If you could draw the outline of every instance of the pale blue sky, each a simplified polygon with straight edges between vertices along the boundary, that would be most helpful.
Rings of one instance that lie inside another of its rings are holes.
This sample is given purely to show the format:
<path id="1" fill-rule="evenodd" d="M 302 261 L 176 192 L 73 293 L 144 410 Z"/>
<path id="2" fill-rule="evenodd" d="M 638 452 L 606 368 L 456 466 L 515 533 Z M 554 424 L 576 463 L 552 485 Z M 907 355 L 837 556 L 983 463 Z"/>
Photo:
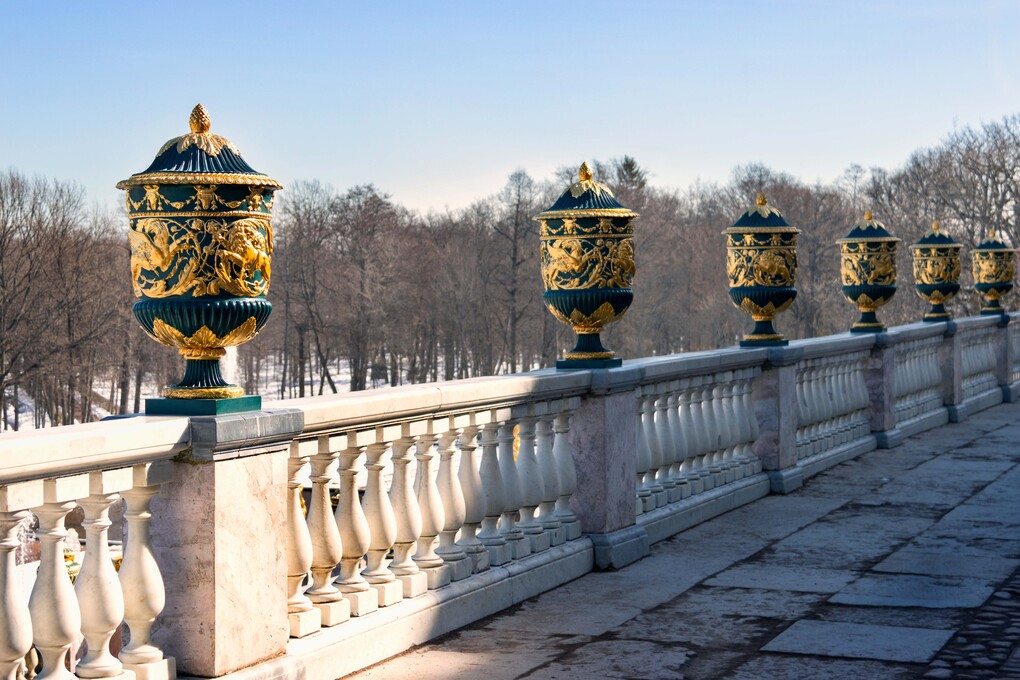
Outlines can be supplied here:
<path id="1" fill-rule="evenodd" d="M 896 167 L 916 148 L 935 143 L 955 126 L 980 124 L 1020 111 L 1020 2 L 947 1 L 619 2 L 267 2 L 61 3 L 20 1 L 0 6 L 0 166 L 82 182 L 94 201 L 120 204 L 114 183 L 146 167 L 164 140 L 187 131 L 187 117 L 195 102 L 205 103 L 217 132 L 233 140 L 253 167 L 286 182 L 315 177 L 341 188 L 370 181 L 412 209 L 459 207 L 498 190 L 517 166 L 542 179 L 561 165 L 631 154 L 650 171 L 655 184 L 683 187 L 696 179 L 725 182 L 736 164 L 760 161 L 809 181 L 834 179 L 850 163 Z"/>

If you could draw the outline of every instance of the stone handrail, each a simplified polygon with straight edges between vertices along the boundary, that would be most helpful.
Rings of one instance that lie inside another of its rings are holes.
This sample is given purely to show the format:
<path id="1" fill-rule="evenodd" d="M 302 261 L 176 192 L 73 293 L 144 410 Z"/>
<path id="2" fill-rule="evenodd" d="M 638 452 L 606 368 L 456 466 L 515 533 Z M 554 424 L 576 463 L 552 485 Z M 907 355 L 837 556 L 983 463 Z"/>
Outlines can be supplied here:
<path id="1" fill-rule="evenodd" d="M 32 640 L 42 656 L 44 676 L 71 677 L 61 661 L 84 637 L 89 643 L 81 677 L 114 677 L 125 667 L 147 677 L 173 677 L 175 663 L 190 674 L 214 677 L 272 662 L 281 676 L 337 677 L 598 568 L 617 568 L 644 556 L 650 543 L 771 492 L 788 493 L 810 475 L 874 447 L 894 447 L 906 436 L 1016 397 L 1020 389 L 1020 328 L 997 317 L 975 317 L 951 322 L 905 325 L 879 335 L 841 335 L 791 342 L 789 347 L 723 350 L 630 360 L 617 369 L 536 372 L 276 402 L 260 412 L 217 417 L 124 419 L 0 438 L 0 654 L 2 677 L 14 678 Z M 30 604 L 17 588 L 16 531 L 30 509 L 38 517 L 43 550 Z M 85 561 L 72 592 L 61 553 L 64 518 L 77 502 L 86 510 Z M 105 547 L 120 493 L 127 501 L 127 549 L 118 582 Z M 109 649 L 122 620 L 130 627 L 130 645 L 116 658 Z"/>

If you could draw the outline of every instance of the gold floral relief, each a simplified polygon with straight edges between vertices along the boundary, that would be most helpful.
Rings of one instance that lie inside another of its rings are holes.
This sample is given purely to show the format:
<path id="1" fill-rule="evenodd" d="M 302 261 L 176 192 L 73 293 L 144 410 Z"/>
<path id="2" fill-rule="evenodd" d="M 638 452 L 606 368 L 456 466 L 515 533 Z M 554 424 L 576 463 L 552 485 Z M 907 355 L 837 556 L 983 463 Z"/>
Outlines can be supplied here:
<path id="1" fill-rule="evenodd" d="M 771 302 L 761 307 L 748 298 L 744 298 L 737 307 L 742 311 L 750 315 L 754 321 L 769 321 L 773 320 L 775 316 L 790 307 L 794 301 L 792 297 L 777 307 Z"/>
<path id="2" fill-rule="evenodd" d="M 841 276 L 843 285 L 894 285 L 896 280 L 896 273 L 895 256 L 893 252 L 868 252 L 854 251 L 848 252 L 849 248 L 844 248 L 841 260 Z"/>
<path id="3" fill-rule="evenodd" d="M 630 288 L 636 270 L 631 239 L 602 239 L 565 238 L 542 241 L 542 272 L 546 290 L 573 290 L 602 287 L 607 288 Z"/>
<path id="4" fill-rule="evenodd" d="M 131 249 L 131 271 L 135 294 L 139 297 L 160 298 L 190 293 L 195 296 L 216 295 L 224 292 L 247 297 L 263 295 L 268 291 L 271 275 L 271 258 L 273 250 L 273 232 L 269 219 L 249 218 L 228 222 L 221 220 L 195 218 L 181 221 L 155 218 L 136 219 L 129 234 Z"/>
<path id="5" fill-rule="evenodd" d="M 792 287 L 795 283 L 797 263 L 796 251 L 792 243 L 778 248 L 763 247 L 759 248 L 730 248 L 727 252 L 727 271 L 730 281 L 730 287 L 760 286 L 777 287 Z"/>
<path id="6" fill-rule="evenodd" d="M 919 249 L 914 253 L 913 264 L 913 271 L 916 283 L 924 284 L 957 283 L 961 272 L 961 266 L 959 257 L 957 253 L 930 249 Z"/>
<path id="7" fill-rule="evenodd" d="M 989 252 L 978 252 L 974 253 L 972 268 L 974 278 L 976 283 L 1012 283 L 1016 277 L 1014 252 L 1003 253 Z"/>
<path id="8" fill-rule="evenodd" d="M 126 195 L 128 212 L 153 212 L 171 210 L 179 211 L 189 207 L 197 211 L 210 211 L 223 208 L 235 210 L 247 201 L 249 211 L 260 212 L 264 203 L 267 209 L 271 207 L 268 201 L 262 199 L 263 186 L 252 186 L 249 195 L 244 199 L 236 201 L 226 200 L 217 193 L 218 184 L 193 184 L 194 195 L 182 201 L 171 201 L 162 194 L 162 186 L 157 184 L 143 184 L 144 196 L 138 201 L 132 200 L 130 189 Z"/>

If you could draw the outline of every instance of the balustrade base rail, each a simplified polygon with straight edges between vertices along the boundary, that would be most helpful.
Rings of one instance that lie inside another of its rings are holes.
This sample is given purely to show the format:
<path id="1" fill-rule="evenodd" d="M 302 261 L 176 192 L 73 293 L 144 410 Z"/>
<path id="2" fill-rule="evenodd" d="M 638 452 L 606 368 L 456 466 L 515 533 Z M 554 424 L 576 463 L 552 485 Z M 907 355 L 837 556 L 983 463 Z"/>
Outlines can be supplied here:
<path id="1" fill-rule="evenodd" d="M 637 519 L 637 525 L 645 529 L 651 544 L 670 538 L 696 525 L 766 496 L 770 493 L 770 478 L 764 473 L 760 473 L 742 479 L 642 514 Z"/>

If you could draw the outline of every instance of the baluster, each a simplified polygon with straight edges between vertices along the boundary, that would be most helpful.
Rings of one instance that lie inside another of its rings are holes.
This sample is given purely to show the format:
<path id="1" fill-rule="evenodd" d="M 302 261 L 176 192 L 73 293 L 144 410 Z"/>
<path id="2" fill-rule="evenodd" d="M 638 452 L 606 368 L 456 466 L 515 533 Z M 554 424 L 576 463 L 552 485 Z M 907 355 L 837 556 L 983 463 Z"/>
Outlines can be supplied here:
<path id="1" fill-rule="evenodd" d="M 560 481 L 560 495 L 556 502 L 556 514 L 566 531 L 567 540 L 574 540 L 581 537 L 580 522 L 570 508 L 569 501 L 576 488 L 576 473 L 573 456 L 573 447 L 569 440 L 570 422 L 573 412 L 579 404 L 580 399 L 576 397 L 568 400 L 564 400 L 562 409 L 557 415 L 554 421 L 554 453 L 558 466 L 558 477 Z"/>
<path id="2" fill-rule="evenodd" d="M 536 425 L 536 443 L 537 451 L 536 455 L 544 482 L 544 496 L 538 510 L 538 520 L 545 533 L 549 535 L 551 546 L 562 544 L 566 539 L 566 533 L 555 513 L 555 505 L 560 493 L 559 488 L 558 467 L 553 448 L 553 421 L 555 416 L 550 413 L 542 413 Z"/>
<path id="3" fill-rule="evenodd" d="M 0 504 L 5 510 L 0 512 L 0 680 L 19 680 L 19 670 L 32 645 L 32 623 L 27 602 L 24 599 L 16 571 L 16 551 L 20 545 L 18 530 L 19 524 L 30 516 L 27 510 L 6 510 L 6 487 L 0 487 Z"/>
<path id="4" fill-rule="evenodd" d="M 761 368 L 748 369 L 748 376 L 744 383 L 743 393 L 744 409 L 748 429 L 747 443 L 747 454 L 749 461 L 746 473 L 750 475 L 756 474 L 762 471 L 761 459 L 754 453 L 753 446 L 759 436 L 758 422 L 755 410 L 753 396 L 753 380 L 760 374 Z"/>
<path id="5" fill-rule="evenodd" d="M 715 477 L 715 486 L 720 486 L 726 483 L 726 474 L 720 462 L 721 451 L 720 446 L 720 423 L 717 417 L 718 399 L 716 395 L 717 386 L 716 382 L 717 376 L 711 375 L 705 378 L 706 382 L 703 388 L 702 410 L 706 431 L 708 435 L 708 447 L 705 459 L 710 471 Z"/>
<path id="6" fill-rule="evenodd" d="M 451 571 L 434 549 L 437 536 L 445 524 L 444 510 L 432 464 L 434 457 L 432 450 L 437 438 L 432 431 L 433 422 L 429 421 L 429 432 L 418 435 L 415 444 L 415 457 L 417 464 L 414 488 L 418 507 L 421 515 L 421 528 L 413 560 L 425 577 L 427 589 L 435 589 L 449 584 L 451 580 Z"/>
<path id="7" fill-rule="evenodd" d="M 645 477 L 645 483 L 652 495 L 654 507 L 663 507 L 668 500 L 664 486 L 658 476 L 658 471 L 662 467 L 664 458 L 661 443 L 655 423 L 656 405 L 656 397 L 654 393 L 645 393 L 642 400 L 642 424 L 649 449 L 650 459 L 650 464 Z M 650 387 L 645 389 L 655 389 Z"/>
<path id="8" fill-rule="evenodd" d="M 809 430 L 810 434 L 808 455 L 813 455 L 823 450 L 825 434 L 825 412 L 827 396 L 824 387 L 824 369 L 819 359 L 813 362 L 809 371 L 808 392 Z"/>
<path id="9" fill-rule="evenodd" d="M 691 400 L 692 396 L 691 381 L 688 377 L 679 381 L 678 415 L 681 434 L 684 442 L 685 457 L 681 465 L 681 471 L 691 490 L 692 495 L 700 493 L 705 489 L 696 465 L 696 457 L 698 453 L 698 443 L 691 413 Z"/>
<path id="10" fill-rule="evenodd" d="M 362 559 L 370 545 L 371 531 L 360 500 L 357 485 L 357 477 L 360 470 L 359 460 L 365 448 L 359 447 L 358 437 L 364 438 L 365 434 L 352 432 L 347 435 L 347 448 L 340 451 L 339 479 L 339 499 L 335 514 L 335 519 L 341 536 L 342 554 L 340 562 L 340 577 L 334 582 L 350 606 L 351 615 L 357 617 L 376 611 L 378 607 L 378 596 L 362 575 Z"/>
<path id="11" fill-rule="evenodd" d="M 393 558 L 389 565 L 389 571 L 393 573 L 400 584 L 403 599 L 417 597 L 425 593 L 428 588 L 427 577 L 421 573 L 411 554 L 422 532 L 422 519 L 408 467 L 412 457 L 410 449 L 415 440 L 409 433 L 409 425 L 402 425 L 402 436 L 393 441 L 391 447 L 391 458 L 393 470 L 389 494 L 389 501 L 393 511 L 394 523 L 396 530 L 393 546 Z"/>
<path id="12" fill-rule="evenodd" d="M 700 377 L 692 380 L 692 386 L 690 408 L 692 428 L 697 444 L 694 450 L 696 457 L 696 469 L 704 491 L 712 490 L 716 484 L 716 478 L 709 465 L 710 437 L 706 425 L 705 415 L 706 407 L 704 400 L 704 392 L 703 385 L 706 378 Z"/>
<path id="13" fill-rule="evenodd" d="M 497 436 L 499 466 L 504 488 L 504 506 L 499 525 L 510 547 L 513 559 L 519 559 L 531 553 L 530 541 L 526 540 L 522 530 L 516 524 L 516 518 L 523 501 L 523 493 L 514 455 L 514 448 L 516 424 L 512 418 L 507 418 L 499 428 Z"/>
<path id="14" fill-rule="evenodd" d="M 152 550 L 150 533 L 152 516 L 150 506 L 161 485 L 172 480 L 172 469 L 168 462 L 160 464 L 139 464 L 132 467 L 133 487 L 123 492 L 126 507 L 124 516 L 128 527 L 126 548 L 118 575 L 124 599 L 125 608 L 124 621 L 128 628 L 130 641 L 121 651 L 119 657 L 125 669 L 134 671 L 136 676 L 176 678 L 175 661 L 173 657 L 164 657 L 162 650 L 151 641 L 151 630 L 155 620 L 165 607 L 165 593 L 162 575 Z"/>
<path id="15" fill-rule="evenodd" d="M 674 502 L 680 500 L 679 493 L 676 488 L 676 481 L 669 475 L 670 467 L 676 456 L 676 449 L 668 415 L 669 408 L 668 383 L 657 384 L 657 398 L 655 402 L 655 429 L 661 453 L 656 478 L 663 489 L 667 502 Z"/>
<path id="16" fill-rule="evenodd" d="M 302 496 L 301 471 L 311 458 L 306 449 L 316 442 L 302 442 L 294 441 L 291 445 L 288 461 L 288 496 L 287 571 L 288 617 L 291 637 L 302 637 L 317 631 L 321 626 L 321 615 L 303 591 L 303 584 L 312 564 L 312 545 L 305 516 L 301 506 Z"/>
<path id="17" fill-rule="evenodd" d="M 506 506 L 504 489 L 497 452 L 497 435 L 499 428 L 499 422 L 489 422 L 482 427 L 480 438 L 482 452 L 480 468 L 480 474 L 484 500 L 484 516 L 478 538 L 488 551 L 491 565 L 496 566 L 503 564 L 512 558 L 511 551 L 504 536 L 498 529 L 499 518 Z"/>
<path id="18" fill-rule="evenodd" d="M 521 418 L 518 427 L 518 439 L 520 443 L 517 460 L 517 467 L 522 493 L 522 506 L 520 512 L 521 521 L 516 525 L 529 541 L 531 553 L 547 550 L 551 546 L 550 539 L 536 519 L 535 513 L 545 494 L 544 486 L 536 455 L 535 446 L 537 416 L 533 414 L 536 407 L 532 405 L 532 413 Z"/>
<path id="19" fill-rule="evenodd" d="M 636 515 L 640 515 L 655 506 L 651 494 L 651 489 L 645 484 L 645 477 L 650 466 L 650 453 L 642 419 L 642 413 L 644 400 L 638 389 L 637 397 L 636 450 L 635 462 L 636 472 Z"/>
<path id="20" fill-rule="evenodd" d="M 681 428 L 679 416 L 679 381 L 672 381 L 669 385 L 669 391 L 667 397 L 667 419 L 673 451 L 670 462 L 669 473 L 669 478 L 674 484 L 676 490 L 674 498 L 678 500 L 689 497 L 691 493 L 690 485 L 682 474 L 681 469 L 683 463 L 687 456 L 687 448 L 685 439 Z"/>
<path id="21" fill-rule="evenodd" d="M 460 451 L 460 462 L 458 474 L 465 501 L 465 518 L 458 542 L 472 561 L 474 573 L 486 570 L 490 567 L 489 552 L 477 536 L 481 524 L 484 520 L 488 500 L 482 482 L 479 463 L 476 453 L 476 444 L 479 428 L 473 423 L 465 427 L 459 439 Z"/>
<path id="22" fill-rule="evenodd" d="M 472 572 L 471 562 L 463 548 L 455 542 L 457 533 L 465 523 L 466 511 L 466 504 L 460 481 L 454 470 L 455 443 L 465 429 L 454 427 L 441 435 L 439 441 L 440 463 L 436 484 L 442 504 L 444 521 L 439 537 L 439 545 L 436 552 L 450 569 L 451 580 L 458 581 L 470 576 Z"/>
<path id="23" fill-rule="evenodd" d="M 366 468 L 368 472 L 365 492 L 362 502 L 364 513 L 368 522 L 371 537 L 366 558 L 367 566 L 362 575 L 377 593 L 380 607 L 385 607 L 399 602 L 402 598 L 403 587 L 401 582 L 396 580 L 396 575 L 386 567 L 387 553 L 393 548 L 397 535 L 396 519 L 389 497 L 385 492 L 382 474 L 385 464 L 385 454 L 390 445 L 383 427 L 376 428 L 374 441 L 366 447 Z"/>
<path id="24" fill-rule="evenodd" d="M 65 516 L 77 505 L 72 501 L 62 500 L 57 497 L 56 480 L 47 480 L 45 496 L 49 500 L 33 510 L 39 519 L 38 535 L 41 543 L 40 552 L 40 565 L 30 598 L 29 605 L 34 633 L 34 641 L 42 661 L 42 672 L 36 677 L 42 680 L 60 680 L 74 678 L 73 674 L 65 668 L 65 663 L 74 668 L 74 661 L 69 655 L 72 645 L 76 642 L 81 624 L 80 611 L 64 561 L 63 542 L 67 534 L 64 524 Z"/>
<path id="25" fill-rule="evenodd" d="M 333 469 L 339 459 L 339 450 L 332 451 L 330 436 L 323 435 L 317 438 L 317 453 L 310 458 L 312 487 L 307 516 L 307 528 L 310 538 L 312 555 L 311 564 L 312 586 L 304 593 L 320 613 L 320 623 L 324 626 L 334 626 L 350 619 L 350 604 L 333 583 L 333 570 L 341 562 L 343 555 L 342 538 L 334 516 L 330 498 L 329 485 L 333 478 Z"/>
<path id="26" fill-rule="evenodd" d="M 738 408 L 734 401 L 734 392 L 735 388 L 733 372 L 727 372 L 722 388 L 722 398 L 721 403 L 724 427 L 722 431 L 724 451 L 723 456 L 723 462 L 727 469 L 727 478 L 733 481 L 743 478 L 743 464 L 737 457 L 737 447 L 742 440 L 743 434 L 742 430 L 743 422 L 742 418 L 738 418 Z"/>
<path id="27" fill-rule="evenodd" d="M 796 442 L 797 460 L 803 458 L 807 449 L 808 437 L 808 416 L 807 393 L 807 370 L 805 366 L 797 370 L 796 377 L 797 415 Z"/>
<path id="28" fill-rule="evenodd" d="M 89 475 L 89 496 L 80 502 L 85 512 L 86 549 L 85 556 L 74 586 L 82 618 L 81 631 L 87 644 L 87 655 L 77 664 L 76 673 L 80 678 L 111 678 L 120 675 L 123 670 L 122 663 L 111 653 L 110 644 L 124 617 L 124 600 L 117 574 L 112 562 L 109 549 L 108 531 L 112 523 L 109 516 L 111 507 L 122 499 L 117 491 L 131 489 L 132 469 L 125 468 L 110 472 L 94 472 Z"/>

